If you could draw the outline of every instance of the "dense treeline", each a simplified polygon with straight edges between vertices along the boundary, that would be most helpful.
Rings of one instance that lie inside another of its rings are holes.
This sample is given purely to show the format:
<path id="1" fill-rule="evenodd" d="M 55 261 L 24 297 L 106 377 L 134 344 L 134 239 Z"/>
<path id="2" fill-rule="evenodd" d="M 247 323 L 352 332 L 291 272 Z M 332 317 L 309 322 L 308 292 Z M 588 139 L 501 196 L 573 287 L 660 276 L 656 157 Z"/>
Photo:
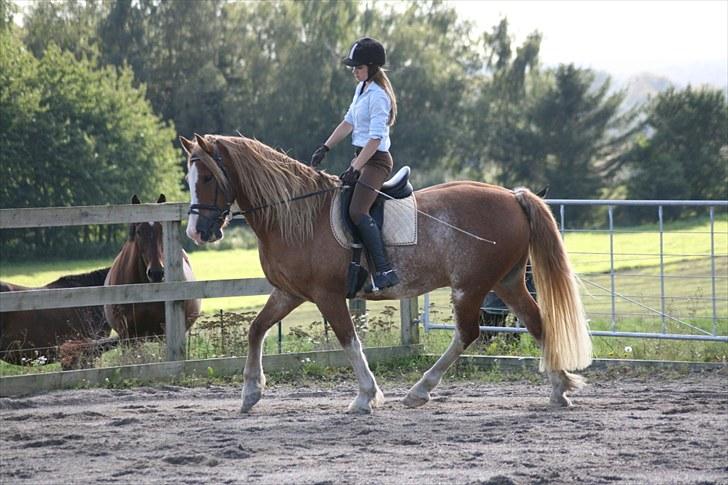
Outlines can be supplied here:
<path id="1" fill-rule="evenodd" d="M 721 90 L 687 88 L 663 93 L 644 106 L 624 111 L 624 93 L 610 90 L 610 80 L 596 82 L 594 72 L 567 64 L 546 70 L 539 65 L 540 36 L 536 31 L 520 45 L 514 45 L 506 20 L 495 19 L 492 30 L 480 34 L 443 2 L 415 2 L 391 7 L 336 0 L 263 2 L 127 0 L 66 0 L 35 2 L 23 13 L 22 27 L 14 26 L 13 17 L 21 14 L 14 0 L 0 0 L 1 51 L 0 55 L 1 163 L 0 207 L 16 207 L 120 203 L 136 192 L 148 200 L 165 191 L 172 200 L 181 197 L 181 151 L 175 148 L 175 134 L 243 132 L 304 161 L 342 117 L 352 96 L 353 78 L 339 61 L 354 39 L 366 34 L 379 39 L 387 46 L 390 76 L 397 92 L 400 112 L 392 134 L 395 161 L 413 166 L 417 187 L 453 178 L 467 178 L 507 185 L 550 186 L 552 198 L 726 198 L 728 109 Z M 56 237 L 37 230 L 32 236 L 4 238 L 2 243 L 60 247 Z M 352 156 L 347 147 L 337 147 L 327 160 L 330 172 L 342 171 Z M 99 241 L 114 235 L 67 231 L 63 237 Z"/>

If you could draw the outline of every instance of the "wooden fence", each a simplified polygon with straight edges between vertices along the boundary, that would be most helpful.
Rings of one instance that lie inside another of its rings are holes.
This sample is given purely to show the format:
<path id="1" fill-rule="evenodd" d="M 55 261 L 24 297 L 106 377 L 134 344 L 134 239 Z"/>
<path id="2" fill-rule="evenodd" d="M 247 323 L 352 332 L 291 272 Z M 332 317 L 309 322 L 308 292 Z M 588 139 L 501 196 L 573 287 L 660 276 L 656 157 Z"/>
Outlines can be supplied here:
<path id="1" fill-rule="evenodd" d="M 188 205 L 184 203 L 147 204 L 21 209 L 0 209 L 0 229 L 71 226 L 98 224 L 122 224 L 157 221 L 163 225 L 163 245 L 165 260 L 165 281 L 160 283 L 62 289 L 43 289 L 5 293 L 0 293 L 0 312 L 99 305 L 113 303 L 118 304 L 165 301 L 167 361 L 185 360 L 185 327 L 183 301 L 188 299 L 236 296 L 265 295 L 273 288 L 264 278 L 201 281 L 189 282 L 182 281 L 183 274 L 180 248 L 181 221 L 187 218 Z M 401 310 L 401 345 L 419 344 L 417 299 L 400 300 Z"/>

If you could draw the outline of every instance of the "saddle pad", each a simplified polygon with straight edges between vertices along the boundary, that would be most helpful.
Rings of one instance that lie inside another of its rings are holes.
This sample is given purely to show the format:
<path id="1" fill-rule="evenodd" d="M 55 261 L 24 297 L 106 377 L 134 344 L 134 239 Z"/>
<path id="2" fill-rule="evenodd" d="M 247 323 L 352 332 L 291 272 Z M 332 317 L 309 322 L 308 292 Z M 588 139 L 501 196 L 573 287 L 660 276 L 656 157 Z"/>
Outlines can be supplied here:
<path id="1" fill-rule="evenodd" d="M 414 193 L 406 198 L 402 199 L 386 200 L 384 204 L 383 239 L 385 246 L 404 246 L 417 244 L 417 208 Z M 331 204 L 330 217 L 332 231 L 337 242 L 344 248 L 351 248 L 352 238 L 341 216 L 342 212 L 340 207 L 341 201 L 341 193 L 337 192 Z"/>

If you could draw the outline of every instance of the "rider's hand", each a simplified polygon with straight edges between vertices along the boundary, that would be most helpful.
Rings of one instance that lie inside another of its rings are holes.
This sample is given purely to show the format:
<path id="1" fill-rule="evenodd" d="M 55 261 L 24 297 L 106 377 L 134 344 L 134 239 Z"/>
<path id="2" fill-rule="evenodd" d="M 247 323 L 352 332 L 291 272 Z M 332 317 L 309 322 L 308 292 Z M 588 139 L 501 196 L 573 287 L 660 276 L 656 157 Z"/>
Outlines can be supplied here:
<path id="1" fill-rule="evenodd" d="M 350 166 L 347 170 L 342 173 L 339 177 L 344 185 L 350 186 L 354 186 L 359 178 L 360 172 L 352 167 Z"/>
<path id="2" fill-rule="evenodd" d="M 324 144 L 320 144 L 316 149 L 312 155 L 309 164 L 311 167 L 315 167 L 319 165 L 326 155 L 330 148 Z"/>

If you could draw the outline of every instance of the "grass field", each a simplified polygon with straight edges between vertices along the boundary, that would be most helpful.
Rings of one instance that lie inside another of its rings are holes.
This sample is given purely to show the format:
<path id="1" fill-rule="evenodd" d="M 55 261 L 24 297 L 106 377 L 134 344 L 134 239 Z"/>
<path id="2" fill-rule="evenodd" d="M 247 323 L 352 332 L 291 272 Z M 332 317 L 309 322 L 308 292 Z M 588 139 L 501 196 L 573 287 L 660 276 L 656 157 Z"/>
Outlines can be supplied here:
<path id="1" fill-rule="evenodd" d="M 714 264 L 717 277 L 715 290 L 717 315 L 716 330 L 719 335 L 728 335 L 728 220 L 721 218 L 714 225 L 714 260 L 710 259 L 711 250 L 710 227 L 707 219 L 666 225 L 662 241 L 663 253 L 662 270 L 660 264 L 660 238 L 654 225 L 617 229 L 613 237 L 614 259 L 609 258 L 610 236 L 604 231 L 566 232 L 565 240 L 573 265 L 583 283 L 583 298 L 592 329 L 647 332 L 696 333 L 696 327 L 713 332 L 711 272 Z M 595 355 L 605 357 L 627 356 L 624 348 L 631 349 L 629 354 L 643 358 L 686 358 L 696 360 L 725 360 L 728 346 L 724 344 L 649 341 L 638 339 L 597 338 L 595 342 Z M 191 252 L 190 257 L 197 280 L 263 277 L 256 250 L 227 249 Z M 110 259 L 31 263 L 4 263 L 0 269 L 0 279 L 29 286 L 41 286 L 63 275 L 84 272 L 110 265 Z M 321 316 L 313 304 L 305 303 L 284 320 L 285 345 L 283 351 L 302 351 L 336 345 L 334 335 L 324 336 Z M 397 302 L 367 302 L 370 322 L 379 332 L 361 328 L 366 345 L 389 345 L 398 343 L 399 312 Z M 254 314 L 266 300 L 267 296 L 207 299 L 203 301 L 203 312 L 212 320 L 221 311 Z M 500 338 L 487 346 L 479 346 L 474 351 L 491 354 L 500 352 L 521 355 L 538 354 L 529 337 L 523 335 L 517 344 Z M 440 322 L 452 322 L 449 289 L 440 289 L 430 294 L 431 319 Z M 450 338 L 450 332 L 434 331 L 422 336 L 427 351 L 438 352 L 443 351 Z M 615 271 L 616 310 L 620 318 L 611 322 L 611 269 Z M 230 351 L 212 346 L 205 356 L 219 355 Z M 268 338 L 267 352 L 277 352 L 276 338 Z M 660 273 L 664 276 L 664 294 L 660 288 Z M 663 306 L 668 317 L 662 319 L 660 312 Z M 200 345 L 211 345 L 202 337 Z M 424 300 L 420 296 L 420 309 Z"/>

